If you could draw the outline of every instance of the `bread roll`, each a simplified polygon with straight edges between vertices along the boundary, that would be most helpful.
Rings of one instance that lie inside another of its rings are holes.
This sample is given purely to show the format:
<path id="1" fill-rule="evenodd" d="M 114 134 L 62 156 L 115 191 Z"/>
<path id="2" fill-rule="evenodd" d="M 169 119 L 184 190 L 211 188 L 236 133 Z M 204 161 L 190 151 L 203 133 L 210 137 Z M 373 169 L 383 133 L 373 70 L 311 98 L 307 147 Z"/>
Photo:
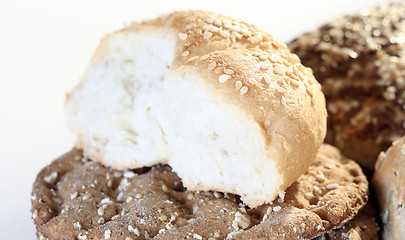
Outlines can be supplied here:
<path id="1" fill-rule="evenodd" d="M 379 156 L 375 166 L 375 172 L 372 181 L 380 207 L 380 214 L 383 224 L 383 238 L 387 240 L 397 240 L 404 239 L 405 233 L 405 136 L 393 143 L 386 153 L 382 152 Z"/>
<path id="2" fill-rule="evenodd" d="M 90 158 L 117 169 L 136 168 L 168 163 L 180 177 L 188 190 L 212 190 L 238 194 L 245 203 L 252 207 L 271 201 L 307 170 L 324 138 L 326 126 L 326 112 L 324 96 L 310 69 L 301 65 L 299 59 L 288 51 L 286 46 L 268 34 L 246 23 L 223 16 L 201 11 L 184 11 L 162 16 L 156 19 L 134 24 L 103 38 L 80 83 L 67 97 L 66 109 L 68 124 L 77 137 L 77 147 L 82 148 Z"/>
<path id="3" fill-rule="evenodd" d="M 405 3 L 397 3 L 364 9 L 358 13 L 341 17 L 310 33 L 304 34 L 289 44 L 290 49 L 300 57 L 304 65 L 312 68 L 317 79 L 322 85 L 322 89 L 326 97 L 328 113 L 328 127 L 326 142 L 338 147 L 344 154 L 358 162 L 369 170 L 374 169 L 374 164 L 380 151 L 385 151 L 393 142 L 405 134 L 405 14 Z"/>

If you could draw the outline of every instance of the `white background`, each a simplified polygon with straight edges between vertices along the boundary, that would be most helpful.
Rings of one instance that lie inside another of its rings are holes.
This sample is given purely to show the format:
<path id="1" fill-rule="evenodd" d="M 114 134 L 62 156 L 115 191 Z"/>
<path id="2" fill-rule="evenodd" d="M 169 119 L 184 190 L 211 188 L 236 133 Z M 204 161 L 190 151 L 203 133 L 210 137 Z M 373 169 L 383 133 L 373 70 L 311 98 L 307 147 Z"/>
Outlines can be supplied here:
<path id="1" fill-rule="evenodd" d="M 182 9 L 199 9 L 208 10 L 238 18 L 254 24 L 286 42 L 304 32 L 312 29 L 342 14 L 351 12 L 386 1 L 370 0 L 347 0 L 331 1 L 319 0 L 297 1 L 259 1 L 255 0 L 237 1 L 206 0 L 192 1 L 121 0 L 117 1 L 85 0 L 41 0 L 9 1 L 1 0 L 0 5 L 0 161 L 0 219 L 1 239 L 35 239 L 35 228 L 30 216 L 30 194 L 32 184 L 37 173 L 48 163 L 71 148 L 74 141 L 65 124 L 63 108 L 64 94 L 77 83 L 101 37 L 106 33 L 118 29 L 128 22 L 154 17 L 159 14 Z"/>

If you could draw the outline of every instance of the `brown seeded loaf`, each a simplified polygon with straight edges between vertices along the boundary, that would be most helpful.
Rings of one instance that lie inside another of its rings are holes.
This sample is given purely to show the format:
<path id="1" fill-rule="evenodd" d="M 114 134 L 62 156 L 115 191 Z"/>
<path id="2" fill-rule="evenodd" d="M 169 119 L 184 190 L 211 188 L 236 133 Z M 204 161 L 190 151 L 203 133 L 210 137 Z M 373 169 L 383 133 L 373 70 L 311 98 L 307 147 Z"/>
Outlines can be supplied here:
<path id="1" fill-rule="evenodd" d="M 405 235 L 405 139 L 404 137 L 392 143 L 394 144 L 386 151 L 380 154 L 375 167 L 375 172 L 372 181 L 380 207 L 380 214 L 383 224 L 383 238 L 389 240 L 404 239 Z"/>
<path id="2" fill-rule="evenodd" d="M 82 148 L 90 158 L 117 169 L 137 168 L 161 163 L 170 165 L 189 190 L 212 190 L 238 194 L 245 203 L 252 207 L 271 201 L 280 194 L 308 169 L 324 139 L 326 126 L 326 112 L 324 96 L 310 69 L 301 65 L 300 60 L 288 50 L 286 46 L 270 35 L 245 22 L 208 12 L 198 11 L 183 11 L 173 13 L 140 23 L 135 23 L 103 38 L 79 85 L 68 95 L 66 109 L 68 124 L 77 137 L 77 147 Z"/>
<path id="3" fill-rule="evenodd" d="M 357 13 L 343 16 L 309 33 L 302 35 L 288 45 L 290 50 L 298 55 L 305 66 L 311 67 L 317 80 L 321 83 L 327 101 L 328 119 L 326 142 L 340 148 L 344 154 L 360 163 L 364 167 L 370 170 L 374 170 L 374 164 L 380 151 L 385 151 L 396 140 L 405 134 L 405 2 L 398 2 L 364 9 Z"/>

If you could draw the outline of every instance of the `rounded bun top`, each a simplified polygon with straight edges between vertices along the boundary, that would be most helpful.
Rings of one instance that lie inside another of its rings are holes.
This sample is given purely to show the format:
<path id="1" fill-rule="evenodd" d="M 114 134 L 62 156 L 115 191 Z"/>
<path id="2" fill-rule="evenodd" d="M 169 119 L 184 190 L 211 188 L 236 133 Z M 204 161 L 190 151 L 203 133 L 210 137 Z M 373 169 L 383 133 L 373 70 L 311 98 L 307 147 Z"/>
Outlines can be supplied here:
<path id="1" fill-rule="evenodd" d="M 405 134 L 405 93 L 405 3 L 393 3 L 386 5 L 364 9 L 357 13 L 340 17 L 314 31 L 301 36 L 289 44 L 291 51 L 297 54 L 305 65 L 311 67 L 317 80 L 322 84 L 322 88 L 327 100 L 328 118 L 328 132 L 326 141 L 342 149 L 345 154 L 358 161 L 364 167 L 372 169 L 379 152 L 388 148 L 392 142 Z"/>
<path id="2" fill-rule="evenodd" d="M 287 49 L 286 45 L 278 41 L 268 34 L 242 21 L 204 11 L 183 11 L 173 13 L 140 23 L 134 23 L 119 31 L 106 36 L 101 42 L 79 86 L 69 95 L 67 103 L 68 123 L 77 135 L 77 146 L 81 148 L 93 159 L 118 169 L 145 167 L 161 163 L 168 163 L 180 177 L 187 188 L 197 190 L 214 190 L 238 194 L 250 207 L 271 201 L 308 169 L 324 139 L 326 128 L 326 112 L 324 96 L 310 69 L 303 66 L 298 58 Z"/>

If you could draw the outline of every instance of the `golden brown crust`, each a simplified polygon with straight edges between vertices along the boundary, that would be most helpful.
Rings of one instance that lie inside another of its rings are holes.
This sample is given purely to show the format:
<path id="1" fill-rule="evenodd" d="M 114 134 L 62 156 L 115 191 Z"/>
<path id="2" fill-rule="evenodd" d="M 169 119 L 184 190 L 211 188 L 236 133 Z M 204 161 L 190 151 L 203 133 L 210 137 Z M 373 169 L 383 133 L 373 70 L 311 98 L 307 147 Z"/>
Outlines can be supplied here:
<path id="1" fill-rule="evenodd" d="M 215 192 L 186 191 L 178 177 L 165 165 L 125 172 L 113 170 L 86 159 L 79 150 L 75 149 L 58 159 L 39 173 L 33 187 L 32 208 L 33 218 L 38 230 L 46 239 L 74 239 L 79 236 L 88 239 L 100 239 L 107 235 L 114 239 L 145 239 L 145 234 L 154 239 L 178 239 L 187 237 L 206 238 L 213 237 L 220 239 L 231 236 L 236 239 L 265 239 L 277 237 L 279 239 L 309 239 L 341 226 L 354 217 L 367 200 L 367 181 L 359 166 L 352 161 L 342 157 L 337 150 L 329 146 L 323 146 L 317 158 L 306 174 L 300 177 L 298 181 L 288 188 L 285 197 L 276 199 L 272 204 L 250 209 L 241 204 L 237 196 Z"/>
<path id="2" fill-rule="evenodd" d="M 354 159 L 369 170 L 373 169 L 378 153 L 387 149 L 393 141 L 405 134 L 404 117 L 405 97 L 403 93 L 405 89 L 405 43 L 404 39 L 405 31 L 405 3 L 394 3 L 376 7 L 364 9 L 358 13 L 341 17 L 310 33 L 304 34 L 289 44 L 290 49 L 300 57 L 304 65 L 311 67 L 317 80 L 321 83 L 327 100 L 328 118 L 328 128 L 326 142 L 336 146 L 342 150 L 344 154 Z"/>

